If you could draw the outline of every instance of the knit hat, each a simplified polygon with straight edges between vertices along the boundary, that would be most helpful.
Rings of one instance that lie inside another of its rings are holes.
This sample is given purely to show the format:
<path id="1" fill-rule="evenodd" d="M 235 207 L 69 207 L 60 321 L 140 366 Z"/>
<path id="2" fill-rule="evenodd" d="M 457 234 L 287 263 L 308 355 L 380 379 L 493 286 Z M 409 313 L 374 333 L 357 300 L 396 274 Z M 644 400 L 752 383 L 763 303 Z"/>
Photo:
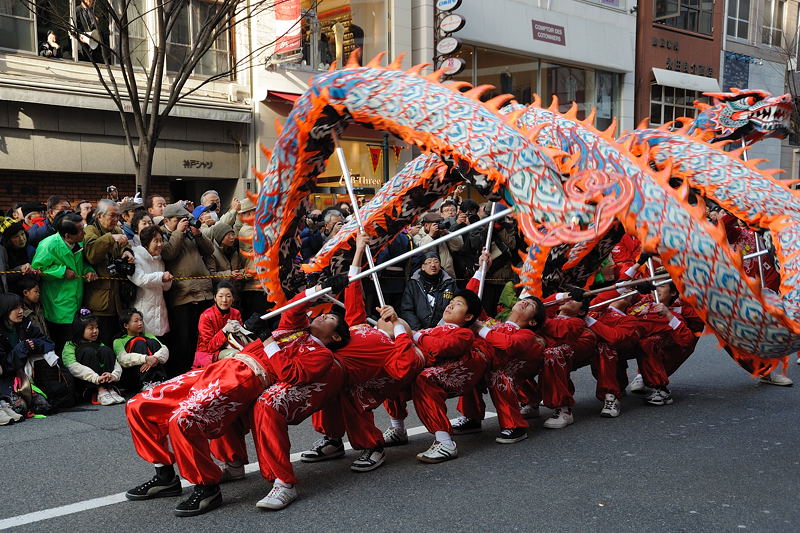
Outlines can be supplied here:
<path id="1" fill-rule="evenodd" d="M 234 233 L 233 229 L 230 225 L 223 222 L 218 222 L 211 228 L 211 233 L 214 240 L 219 244 L 221 244 L 221 242 L 228 233 Z"/>
<path id="2" fill-rule="evenodd" d="M 15 221 L 13 218 L 6 217 L 4 216 L 0 216 L 0 233 L 2 233 L 4 238 L 6 233 L 7 229 L 14 225 Z M 22 226 L 20 222 L 20 227 Z"/>
<path id="3" fill-rule="evenodd" d="M 10 218 L 0 219 L 0 233 L 2 233 L 2 237 L 0 238 L 0 242 L 5 243 L 10 240 L 10 238 L 19 233 L 25 231 L 22 221 L 16 221 Z M 12 223 L 8 224 L 9 220 Z"/>
<path id="4" fill-rule="evenodd" d="M 431 250 L 424 253 L 423 258 L 423 262 L 428 259 L 431 258 L 436 258 L 434 259 L 440 260 L 440 258 L 438 254 L 435 250 Z"/>

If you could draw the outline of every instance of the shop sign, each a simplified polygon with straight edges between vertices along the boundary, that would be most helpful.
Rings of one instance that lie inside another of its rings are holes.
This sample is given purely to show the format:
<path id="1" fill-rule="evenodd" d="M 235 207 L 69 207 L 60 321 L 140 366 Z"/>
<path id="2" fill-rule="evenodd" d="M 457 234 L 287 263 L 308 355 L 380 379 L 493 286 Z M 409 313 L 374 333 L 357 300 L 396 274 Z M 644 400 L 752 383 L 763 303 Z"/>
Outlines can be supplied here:
<path id="1" fill-rule="evenodd" d="M 442 69 L 444 74 L 450 76 L 455 75 L 459 73 L 465 68 L 466 64 L 465 60 L 461 58 L 456 58 L 450 57 L 441 62 L 439 68 Z"/>
<path id="2" fill-rule="evenodd" d="M 565 46 L 565 28 L 562 26 L 550 24 L 546 22 L 536 20 L 532 20 L 533 39 L 536 40 L 558 45 Z"/>
<path id="3" fill-rule="evenodd" d="M 464 27 L 466 21 L 465 18 L 458 14 L 453 13 L 444 17 L 441 21 L 439 26 L 441 30 L 446 33 L 450 33 L 458 31 Z"/>
<path id="4" fill-rule="evenodd" d="M 461 47 L 461 42 L 457 39 L 453 37 L 445 37 L 438 42 L 436 47 L 438 54 L 443 55 L 449 54 L 457 50 Z"/>
<path id="5" fill-rule="evenodd" d="M 436 8 L 440 11 L 445 11 L 443 12 L 451 11 L 457 8 L 461 5 L 461 0 L 437 0 L 436 4 Z"/>

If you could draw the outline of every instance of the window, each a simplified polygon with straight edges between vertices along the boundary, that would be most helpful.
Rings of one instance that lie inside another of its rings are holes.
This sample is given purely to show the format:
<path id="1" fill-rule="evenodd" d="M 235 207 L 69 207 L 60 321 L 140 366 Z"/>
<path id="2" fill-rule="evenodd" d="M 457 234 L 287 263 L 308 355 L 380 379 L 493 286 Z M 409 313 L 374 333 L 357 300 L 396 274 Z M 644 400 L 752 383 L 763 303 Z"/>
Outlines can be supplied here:
<path id="1" fill-rule="evenodd" d="M 201 0 L 189 0 L 186 7 L 182 11 L 171 33 L 168 37 L 168 47 L 166 61 L 168 71 L 178 71 L 186 60 L 188 54 L 195 42 L 196 37 L 208 20 L 218 14 L 217 5 L 213 2 Z M 197 64 L 194 73 L 203 76 L 211 76 L 223 73 L 230 69 L 230 33 L 226 29 L 216 38 L 211 47 Z"/>
<path id="2" fill-rule="evenodd" d="M 133 65 L 149 68 L 149 52 L 150 42 L 148 38 L 148 27 L 150 15 L 148 11 L 146 0 L 112 0 L 116 13 L 121 13 L 122 9 L 127 5 L 127 11 L 128 23 L 127 27 L 128 37 L 128 44 Z M 111 44 L 116 50 L 120 45 L 119 30 L 113 27 Z"/>
<path id="3" fill-rule="evenodd" d="M 704 102 L 708 99 L 703 96 L 701 92 L 652 84 L 651 86 L 650 107 L 650 123 L 653 125 L 659 125 L 683 117 L 695 118 L 697 110 L 693 105 L 695 99 Z"/>
<path id="4" fill-rule="evenodd" d="M 0 48 L 5 48 L 15 50 L 23 50 L 33 52 L 37 50 L 34 21 L 33 13 L 21 2 L 17 0 L 0 0 Z"/>
<path id="5" fill-rule="evenodd" d="M 785 10 L 785 0 L 764 0 L 762 22 L 762 34 L 761 43 L 772 46 L 781 46 L 782 42 L 784 14 Z"/>
<path id="6" fill-rule="evenodd" d="M 727 35 L 738 39 L 747 40 L 749 31 L 750 0 L 728 0 L 727 7 Z"/>
<path id="7" fill-rule="evenodd" d="M 677 16 L 667 17 L 670 13 L 666 7 L 662 11 L 666 14 L 665 18 L 658 20 L 654 18 L 657 23 L 676 28 L 702 34 L 711 35 L 713 30 L 712 24 L 714 4 L 714 0 L 680 0 L 679 4 L 679 12 Z M 675 4 L 677 0 L 668 1 L 664 0 L 664 5 Z M 659 0 L 656 0 L 656 6 L 659 6 Z M 657 8 L 655 13 L 660 13 Z"/>

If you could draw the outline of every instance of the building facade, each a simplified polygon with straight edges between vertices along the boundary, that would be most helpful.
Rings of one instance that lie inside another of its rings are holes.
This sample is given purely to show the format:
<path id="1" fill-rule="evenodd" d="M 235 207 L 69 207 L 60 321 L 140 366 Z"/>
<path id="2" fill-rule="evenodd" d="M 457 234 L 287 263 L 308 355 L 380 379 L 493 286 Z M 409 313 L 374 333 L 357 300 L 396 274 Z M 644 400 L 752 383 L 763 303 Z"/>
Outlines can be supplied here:
<path id="1" fill-rule="evenodd" d="M 135 194 L 133 162 L 125 140 L 119 111 L 100 82 L 92 63 L 83 56 L 79 41 L 65 32 L 55 31 L 51 38 L 48 32 L 76 16 L 80 0 L 46 0 L 30 10 L 19 0 L 0 1 L 0 205 L 4 210 L 14 201 L 44 200 L 53 193 L 66 194 L 72 201 L 85 198 L 93 201 L 104 195 L 107 186 L 116 185 L 122 197 Z M 249 57 L 249 24 L 241 24 L 221 35 L 191 74 L 185 90 L 197 89 L 179 102 L 166 121 L 155 152 L 151 190 L 174 199 L 198 199 L 200 191 L 215 187 L 228 199 L 240 189 L 240 178 L 247 176 L 250 160 L 252 107 L 248 101 L 251 83 L 248 63 L 241 64 L 237 58 Z M 212 4 L 201 0 L 189 0 L 167 47 L 165 87 L 174 81 L 175 72 Z M 134 0 L 128 14 L 135 19 L 130 28 L 131 55 L 137 64 L 149 65 L 154 47 L 154 0 Z M 119 33 L 97 7 L 101 38 L 113 46 Z M 121 84 L 122 70 L 113 63 L 110 68 Z M 219 80 L 204 84 L 210 76 L 231 70 Z M 130 100 L 123 99 L 123 109 L 130 109 Z M 47 44 L 52 39 L 59 47 Z"/>

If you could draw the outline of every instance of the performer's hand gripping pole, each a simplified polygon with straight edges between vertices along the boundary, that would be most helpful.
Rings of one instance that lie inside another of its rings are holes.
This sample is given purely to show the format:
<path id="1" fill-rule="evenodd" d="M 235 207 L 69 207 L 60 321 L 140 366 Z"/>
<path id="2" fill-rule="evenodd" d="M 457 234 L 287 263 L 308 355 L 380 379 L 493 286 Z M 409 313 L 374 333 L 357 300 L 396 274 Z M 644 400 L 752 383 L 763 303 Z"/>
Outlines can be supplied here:
<path id="1" fill-rule="evenodd" d="M 439 238 L 424 244 L 412 250 L 390 259 L 383 263 L 360 273 L 350 279 L 351 282 L 365 278 L 386 268 L 405 261 L 414 255 L 435 247 L 446 242 L 450 239 L 467 233 L 485 224 L 489 224 L 495 220 L 500 219 L 512 213 L 513 209 L 507 208 L 490 216 L 463 227 Z M 325 295 L 331 292 L 331 288 L 327 287 L 311 295 L 301 298 L 282 307 L 274 310 L 262 315 L 262 319 L 267 320 L 282 313 L 286 310 L 290 309 Z"/>
<path id="2" fill-rule="evenodd" d="M 483 262 L 481 266 L 481 276 L 477 296 L 482 299 L 485 285 L 485 280 L 488 268 L 487 269 L 488 262 Z M 492 241 L 494 224 L 490 224 L 487 229 L 487 235 L 484 249 L 491 254 L 491 245 Z M 493 214 L 495 209 L 496 202 L 491 202 L 489 214 Z"/>
<path id="3" fill-rule="evenodd" d="M 340 144 L 337 133 L 333 130 L 332 134 L 336 153 L 340 164 L 355 218 L 361 232 L 365 231 L 361 217 L 357 199 L 353 188 L 351 175 L 347 163 L 344 152 Z M 372 279 L 375 286 L 378 302 L 381 307 L 385 307 L 385 302 L 377 272 L 372 274 Z M 365 253 L 370 270 L 375 268 L 375 264 L 369 246 L 365 247 Z M 362 265 L 355 265 L 360 267 Z"/>

